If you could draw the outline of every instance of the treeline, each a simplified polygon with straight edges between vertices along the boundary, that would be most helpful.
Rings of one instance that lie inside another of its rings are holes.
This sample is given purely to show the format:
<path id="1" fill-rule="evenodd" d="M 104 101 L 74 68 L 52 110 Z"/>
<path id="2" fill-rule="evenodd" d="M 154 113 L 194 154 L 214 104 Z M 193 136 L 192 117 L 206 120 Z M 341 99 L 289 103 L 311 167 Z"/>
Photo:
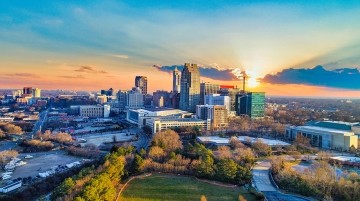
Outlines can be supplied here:
<path id="1" fill-rule="evenodd" d="M 30 140 L 24 140 L 20 145 L 24 147 L 24 152 L 28 152 L 49 151 L 58 145 L 57 143 L 62 144 L 66 144 L 66 143 L 70 144 L 73 141 L 71 135 L 66 133 L 58 132 L 60 133 L 52 133 L 52 132 L 48 130 L 43 133 L 39 132 L 37 133 L 35 138 Z"/>
<path id="2" fill-rule="evenodd" d="M 222 151 L 225 147 L 220 148 L 219 154 L 214 154 L 212 150 L 208 149 L 203 145 L 195 142 L 189 143 L 183 146 L 181 141 L 177 133 L 171 130 L 167 130 L 156 134 L 153 139 L 152 146 L 149 151 L 143 165 L 140 169 L 143 172 L 158 172 L 177 173 L 198 176 L 196 177 L 215 180 L 241 185 L 250 183 L 251 179 L 251 172 L 250 170 L 255 160 L 253 152 L 250 155 L 242 154 L 250 150 L 242 149 Z M 243 156 L 250 156 L 248 157 L 241 157 Z"/>
<path id="3" fill-rule="evenodd" d="M 312 167 L 300 172 L 295 171 L 288 165 L 287 165 L 282 157 L 277 157 L 272 160 L 272 167 L 271 167 L 274 178 L 280 188 L 306 196 L 312 196 L 320 200 L 335 201 L 356 201 L 360 200 L 360 176 L 356 173 L 351 173 L 345 177 L 338 178 L 334 169 L 325 159 L 315 163 Z"/>
<path id="4" fill-rule="evenodd" d="M 240 141 L 232 142 L 231 148 L 221 147 L 214 152 L 202 145 L 193 141 L 185 145 L 183 145 L 178 134 L 174 131 L 170 130 L 155 133 L 150 149 L 146 152 L 144 149 L 136 153 L 134 148 L 130 146 L 124 147 L 113 147 L 110 154 L 106 156 L 105 161 L 102 165 L 95 169 L 87 170 L 79 175 L 73 177 L 66 180 L 52 193 L 51 200 L 63 201 L 72 200 L 80 201 L 85 200 L 114 200 L 116 193 L 121 181 L 131 176 L 147 172 L 156 172 L 173 173 L 187 175 L 241 185 L 249 184 L 252 178 L 251 169 L 255 162 L 255 155 L 252 150 L 239 142 Z"/>
<path id="5" fill-rule="evenodd" d="M 46 194 L 59 186 L 59 183 L 63 182 L 65 178 L 68 178 L 75 174 L 77 174 L 80 172 L 84 169 L 90 168 L 94 169 L 94 167 L 98 165 L 99 161 L 93 160 L 95 161 L 90 162 L 78 167 L 75 167 L 66 171 L 53 175 L 52 175 L 48 177 L 43 180 L 40 180 L 29 186 L 22 187 L 20 190 L 0 196 L 0 200 L 5 201 L 17 201 L 30 200 L 34 200 L 42 195 Z"/>
<path id="6" fill-rule="evenodd" d="M 23 132 L 22 128 L 11 123 L 8 123 L 0 122 L 0 138 L 3 138 L 7 137 L 7 134 L 15 134 L 19 135 L 23 134 Z"/>
<path id="7" fill-rule="evenodd" d="M 93 167 L 89 167 L 82 170 L 76 175 L 72 177 L 68 178 L 57 187 L 52 193 L 50 199 L 60 201 L 68 201 L 73 200 L 77 201 L 90 200 L 98 200 L 111 201 L 115 199 L 117 191 L 117 187 L 119 186 L 121 181 L 124 177 L 129 175 L 128 171 L 126 171 L 125 166 L 127 164 L 131 164 L 132 158 L 132 154 L 134 151 L 133 147 L 129 146 L 129 147 L 114 148 L 111 153 L 106 156 L 104 162 L 99 166 L 97 168 Z"/>

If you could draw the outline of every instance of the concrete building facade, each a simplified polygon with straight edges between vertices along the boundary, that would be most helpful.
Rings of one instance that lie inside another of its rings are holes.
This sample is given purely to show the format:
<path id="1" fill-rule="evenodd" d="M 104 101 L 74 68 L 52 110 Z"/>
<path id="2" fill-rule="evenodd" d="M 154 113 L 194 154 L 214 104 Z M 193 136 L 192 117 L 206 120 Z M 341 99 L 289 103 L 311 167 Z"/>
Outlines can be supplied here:
<path id="1" fill-rule="evenodd" d="M 134 87 L 133 89 L 127 92 L 127 96 L 126 101 L 127 101 L 126 105 L 126 109 L 137 109 L 144 108 L 144 96 L 140 88 L 138 87 Z"/>
<path id="2" fill-rule="evenodd" d="M 228 112 L 227 108 L 223 105 L 198 105 L 197 107 L 196 114 L 197 118 L 204 120 L 208 120 L 208 118 L 211 122 L 211 127 L 213 130 L 217 130 L 227 128 L 228 126 Z"/>
<path id="3" fill-rule="evenodd" d="M 355 133 L 347 131 L 333 129 L 315 126 L 287 126 L 286 129 L 286 137 L 290 139 L 295 140 L 298 135 L 301 135 L 308 138 L 313 146 L 322 148 L 327 149 L 344 150 L 348 150 L 352 145 L 354 148 L 358 148 L 358 137 Z"/>

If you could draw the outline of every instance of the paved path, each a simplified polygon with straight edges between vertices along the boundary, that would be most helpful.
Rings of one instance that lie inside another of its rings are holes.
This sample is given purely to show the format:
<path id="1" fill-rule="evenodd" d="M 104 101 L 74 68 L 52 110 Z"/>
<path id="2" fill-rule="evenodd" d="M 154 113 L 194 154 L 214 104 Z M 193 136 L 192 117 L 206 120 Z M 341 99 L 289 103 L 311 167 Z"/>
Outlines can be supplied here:
<path id="1" fill-rule="evenodd" d="M 276 189 L 271 182 L 269 176 L 269 170 L 271 166 L 270 162 L 264 161 L 263 161 L 259 163 L 253 168 L 252 175 L 253 173 L 253 179 L 258 190 L 264 192 L 272 191 L 277 191 Z"/>
<path id="2" fill-rule="evenodd" d="M 263 192 L 265 196 L 268 201 L 308 201 L 311 199 L 307 199 L 288 194 L 284 194 L 279 191 L 271 182 L 270 180 L 269 173 L 271 165 L 269 161 L 261 161 L 254 167 L 252 171 L 254 183 L 256 187 L 259 191 Z"/>

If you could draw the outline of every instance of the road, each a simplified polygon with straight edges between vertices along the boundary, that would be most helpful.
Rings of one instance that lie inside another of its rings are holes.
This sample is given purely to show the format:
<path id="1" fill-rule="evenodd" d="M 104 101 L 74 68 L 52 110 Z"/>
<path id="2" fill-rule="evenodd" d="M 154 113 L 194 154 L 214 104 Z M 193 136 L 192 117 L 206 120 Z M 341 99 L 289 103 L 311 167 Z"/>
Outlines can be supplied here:
<path id="1" fill-rule="evenodd" d="M 36 134 L 37 131 L 43 131 L 40 129 L 42 129 L 45 122 L 46 122 L 48 113 L 49 113 L 49 109 L 48 109 L 44 111 L 39 114 L 39 118 L 37 122 L 35 124 L 33 130 L 31 134 L 33 135 Z"/>
<path id="2" fill-rule="evenodd" d="M 142 149 L 145 149 L 146 150 L 150 144 L 152 137 L 151 135 L 147 135 L 146 133 L 139 129 L 135 129 L 139 132 L 135 132 L 138 134 L 139 138 L 140 139 L 132 144 L 137 148 L 138 152 L 139 151 Z"/>
<path id="3" fill-rule="evenodd" d="M 254 167 L 252 171 L 254 183 L 256 187 L 259 191 L 263 192 L 265 196 L 268 201 L 310 201 L 310 199 L 307 199 L 293 195 L 281 193 L 273 184 L 270 180 L 269 173 L 271 165 L 269 161 L 260 161 L 262 162 L 258 162 L 256 166 Z"/>

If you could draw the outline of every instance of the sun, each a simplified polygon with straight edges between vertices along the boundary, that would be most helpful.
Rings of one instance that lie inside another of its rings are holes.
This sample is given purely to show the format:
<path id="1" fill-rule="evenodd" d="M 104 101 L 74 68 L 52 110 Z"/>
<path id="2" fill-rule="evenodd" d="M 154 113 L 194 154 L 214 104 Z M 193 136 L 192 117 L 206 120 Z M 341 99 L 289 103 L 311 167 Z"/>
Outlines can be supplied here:
<path id="1" fill-rule="evenodd" d="M 259 86 L 260 82 L 259 84 L 258 78 L 254 77 L 251 76 L 251 78 L 250 76 L 247 82 L 247 86 L 251 88 L 255 88 L 255 87 Z"/>

